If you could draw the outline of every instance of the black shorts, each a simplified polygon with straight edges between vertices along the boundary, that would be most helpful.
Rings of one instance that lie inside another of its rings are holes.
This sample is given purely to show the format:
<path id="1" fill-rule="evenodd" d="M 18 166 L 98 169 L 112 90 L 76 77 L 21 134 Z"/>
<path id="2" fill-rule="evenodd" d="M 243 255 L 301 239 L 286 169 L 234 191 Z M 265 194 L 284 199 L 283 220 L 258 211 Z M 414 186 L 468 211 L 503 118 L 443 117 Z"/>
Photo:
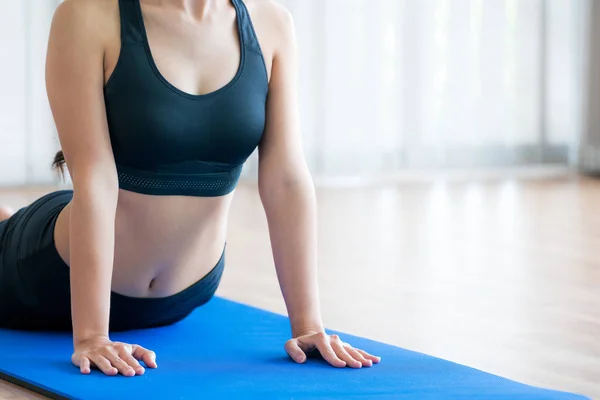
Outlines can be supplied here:
<path id="1" fill-rule="evenodd" d="M 0 222 L 0 328 L 36 330 L 70 330 L 72 325 L 71 319 L 69 266 L 64 262 L 56 250 L 53 233 L 56 220 L 61 210 L 71 201 L 73 193 L 70 189 L 50 193 L 40 198 L 31 204 L 18 210 L 10 219 Z M 216 291 L 224 268 L 225 258 L 224 252 L 217 265 L 202 279 L 183 291 L 171 296 L 160 298 L 137 298 L 125 296 L 111 292 L 110 331 L 118 331 L 156 327 L 172 324 L 183 319 L 195 309 L 210 300 Z"/>

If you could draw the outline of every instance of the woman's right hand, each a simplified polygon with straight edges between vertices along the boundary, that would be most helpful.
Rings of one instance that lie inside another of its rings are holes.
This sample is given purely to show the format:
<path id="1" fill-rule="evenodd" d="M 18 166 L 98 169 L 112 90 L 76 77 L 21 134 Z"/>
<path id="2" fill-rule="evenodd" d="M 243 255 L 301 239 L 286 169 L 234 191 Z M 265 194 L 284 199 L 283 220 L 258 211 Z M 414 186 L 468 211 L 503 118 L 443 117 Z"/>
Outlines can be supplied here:
<path id="1" fill-rule="evenodd" d="M 143 361 L 148 368 L 157 368 L 155 353 L 140 346 L 119 342 L 113 342 L 107 337 L 99 337 L 80 342 L 75 345 L 75 350 L 72 356 L 72 362 L 75 366 L 79 367 L 82 374 L 87 374 L 91 373 L 91 368 L 95 367 L 102 371 L 106 375 L 114 376 L 120 373 L 124 376 L 129 376 L 142 375 L 146 370 L 140 365 L 139 361 Z"/>

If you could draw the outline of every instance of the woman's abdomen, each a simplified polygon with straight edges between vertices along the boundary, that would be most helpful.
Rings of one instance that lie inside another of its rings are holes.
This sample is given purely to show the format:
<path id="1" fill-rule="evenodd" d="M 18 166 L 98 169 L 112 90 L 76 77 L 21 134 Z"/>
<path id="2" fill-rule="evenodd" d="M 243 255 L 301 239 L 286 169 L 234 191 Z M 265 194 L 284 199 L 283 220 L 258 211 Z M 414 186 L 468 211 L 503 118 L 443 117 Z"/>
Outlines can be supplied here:
<path id="1" fill-rule="evenodd" d="M 206 198 L 182 196 L 151 196 L 120 190 L 115 220 L 115 242 L 112 287 L 112 291 L 126 296 L 147 298 L 166 297 L 180 292 L 201 279 L 217 264 L 223 252 L 226 238 L 227 218 L 232 195 Z M 56 224 L 55 240 L 58 253 L 69 264 L 68 232 L 70 204 L 60 215 Z"/>

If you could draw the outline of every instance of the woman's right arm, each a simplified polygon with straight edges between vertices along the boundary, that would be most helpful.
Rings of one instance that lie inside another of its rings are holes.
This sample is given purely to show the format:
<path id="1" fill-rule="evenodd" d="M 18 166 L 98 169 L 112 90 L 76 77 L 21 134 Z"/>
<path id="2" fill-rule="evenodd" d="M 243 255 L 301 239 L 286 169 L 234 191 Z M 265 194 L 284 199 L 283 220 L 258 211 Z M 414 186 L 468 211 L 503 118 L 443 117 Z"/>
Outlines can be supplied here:
<path id="1" fill-rule="evenodd" d="M 67 0 L 57 8 L 52 24 L 47 55 L 46 72 L 47 93 L 72 182 L 74 191 L 70 214 L 70 268 L 73 335 L 75 352 L 73 360 L 83 373 L 89 373 L 90 367 L 95 365 L 107 374 L 113 375 L 119 372 L 128 376 L 133 372 L 143 373 L 143 369 L 135 358 L 151 361 L 152 354 L 139 347 L 111 343 L 109 339 L 109 317 L 115 234 L 115 217 L 118 195 L 118 179 L 109 136 L 103 93 L 105 40 L 106 34 L 103 29 L 100 1 Z"/>

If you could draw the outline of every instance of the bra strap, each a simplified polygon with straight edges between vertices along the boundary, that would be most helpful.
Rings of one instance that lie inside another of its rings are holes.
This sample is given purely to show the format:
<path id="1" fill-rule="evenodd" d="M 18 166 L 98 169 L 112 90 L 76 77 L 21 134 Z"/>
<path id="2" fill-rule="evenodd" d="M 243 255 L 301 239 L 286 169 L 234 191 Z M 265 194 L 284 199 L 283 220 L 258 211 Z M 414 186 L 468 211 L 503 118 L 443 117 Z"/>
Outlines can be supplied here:
<path id="1" fill-rule="evenodd" d="M 141 25 L 138 18 L 139 12 L 138 8 L 140 7 L 139 0 L 119 0 L 121 28 L 121 39 L 123 44 L 128 44 L 141 43 L 143 38 L 141 29 Z"/>
<path id="2" fill-rule="evenodd" d="M 231 0 L 236 8 L 238 16 L 238 20 L 241 32 L 243 43 L 246 48 L 254 51 L 262 55 L 260 47 L 257 36 L 254 29 L 247 7 L 245 5 L 243 0 Z"/>

